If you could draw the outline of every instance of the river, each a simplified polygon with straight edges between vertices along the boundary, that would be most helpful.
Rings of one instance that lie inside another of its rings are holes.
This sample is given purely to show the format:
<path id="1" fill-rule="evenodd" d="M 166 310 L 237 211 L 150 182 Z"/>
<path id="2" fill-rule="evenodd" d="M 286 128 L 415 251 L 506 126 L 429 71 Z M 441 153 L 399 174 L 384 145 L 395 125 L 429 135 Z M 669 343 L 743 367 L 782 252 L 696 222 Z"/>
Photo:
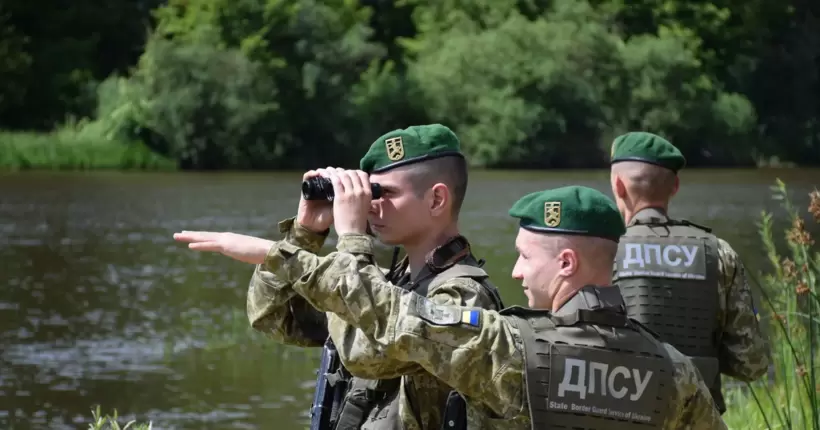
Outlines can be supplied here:
<path id="1" fill-rule="evenodd" d="M 184 230 L 228 231 L 275 238 L 277 221 L 296 213 L 300 173 L 9 173 L 0 175 L 0 262 L 0 429 L 61 429 L 86 428 L 94 405 L 101 404 L 104 411 L 118 410 L 121 416 L 153 421 L 155 429 L 305 429 L 314 382 L 317 352 L 279 345 L 249 330 L 245 313 L 245 293 L 253 268 L 219 255 L 192 252 L 172 239 L 173 232 Z M 785 218 L 769 189 L 777 176 L 787 182 L 795 202 L 804 212 L 808 194 L 820 180 L 820 170 L 689 170 L 682 173 L 682 188 L 672 205 L 673 214 L 710 226 L 733 245 L 754 272 L 764 266 L 756 224 L 762 210 L 776 210 L 779 221 Z M 516 256 L 512 247 L 517 224 L 507 216 L 507 209 L 517 198 L 532 191 L 571 184 L 588 185 L 609 193 L 608 171 L 557 171 L 553 172 L 473 172 L 461 220 L 463 233 L 472 241 L 476 255 L 489 261 L 486 266 L 508 305 L 526 303 L 520 288 L 509 276 Z"/>

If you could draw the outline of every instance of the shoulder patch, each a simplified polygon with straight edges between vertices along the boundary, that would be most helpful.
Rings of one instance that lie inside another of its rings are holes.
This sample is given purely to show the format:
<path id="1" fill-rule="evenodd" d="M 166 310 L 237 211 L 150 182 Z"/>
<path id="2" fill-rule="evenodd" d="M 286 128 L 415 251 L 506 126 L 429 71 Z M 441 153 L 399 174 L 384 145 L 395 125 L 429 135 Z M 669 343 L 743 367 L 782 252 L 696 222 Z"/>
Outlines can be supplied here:
<path id="1" fill-rule="evenodd" d="M 459 307 L 446 305 L 440 305 L 426 298 L 420 297 L 416 302 L 416 313 L 418 317 L 432 324 L 437 325 L 449 326 L 466 325 L 476 327 L 480 325 L 480 310 L 463 310 Z"/>
<path id="2" fill-rule="evenodd" d="M 480 311 L 476 310 L 469 310 L 467 311 L 462 311 L 462 316 L 461 320 L 462 324 L 470 325 L 478 328 L 480 319 Z"/>

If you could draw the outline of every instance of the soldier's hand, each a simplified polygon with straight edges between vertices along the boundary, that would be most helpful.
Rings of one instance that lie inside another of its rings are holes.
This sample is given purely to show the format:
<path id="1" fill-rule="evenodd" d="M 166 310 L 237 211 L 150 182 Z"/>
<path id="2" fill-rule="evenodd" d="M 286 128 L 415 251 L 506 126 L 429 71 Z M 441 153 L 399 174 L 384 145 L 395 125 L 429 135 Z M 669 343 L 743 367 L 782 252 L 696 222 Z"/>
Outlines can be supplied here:
<path id="1" fill-rule="evenodd" d="M 347 233 L 365 234 L 367 229 L 368 214 L 372 205 L 372 193 L 369 178 L 365 172 L 359 170 L 333 171 L 330 179 L 333 184 L 335 197 L 333 207 L 334 224 L 338 236 Z"/>
<path id="2" fill-rule="evenodd" d="M 274 242 L 272 241 L 245 235 L 226 232 L 184 231 L 174 234 L 174 239 L 180 242 L 188 242 L 188 248 L 196 251 L 217 252 L 239 261 L 251 264 L 262 264 Z"/>
<path id="3" fill-rule="evenodd" d="M 306 229 L 317 233 L 321 233 L 329 229 L 333 222 L 333 206 L 330 202 L 306 200 L 301 196 L 296 217 L 296 222 Z M 337 170 L 331 167 L 324 169 L 310 170 L 303 175 L 303 181 L 320 176 L 330 178 L 330 172 Z"/>

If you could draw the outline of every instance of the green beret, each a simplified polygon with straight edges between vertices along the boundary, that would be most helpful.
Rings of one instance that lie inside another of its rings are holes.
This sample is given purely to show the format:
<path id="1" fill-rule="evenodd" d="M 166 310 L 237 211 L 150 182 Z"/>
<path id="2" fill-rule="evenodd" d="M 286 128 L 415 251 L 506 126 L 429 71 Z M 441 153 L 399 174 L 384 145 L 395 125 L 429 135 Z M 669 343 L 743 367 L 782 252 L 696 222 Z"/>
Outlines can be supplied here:
<path id="1" fill-rule="evenodd" d="M 671 170 L 676 173 L 685 166 L 686 160 L 680 151 L 672 144 L 667 140 L 657 135 L 646 132 L 631 132 L 620 136 L 615 139 L 612 145 L 611 152 L 611 164 L 623 161 L 637 161 L 657 165 Z"/>
<path id="2" fill-rule="evenodd" d="M 517 201 L 509 211 L 509 215 L 520 220 L 520 227 L 538 233 L 571 234 L 600 237 L 618 242 L 620 238 L 626 231 L 625 224 L 619 211 L 612 200 L 597 190 L 582 186 L 568 186 L 529 194 Z"/>
<path id="3" fill-rule="evenodd" d="M 430 124 L 394 130 L 379 137 L 370 147 L 368 151 L 360 161 L 360 169 L 368 173 L 380 173 L 397 167 L 450 155 L 464 157 L 461 152 L 459 138 L 447 127 L 440 124 Z"/>

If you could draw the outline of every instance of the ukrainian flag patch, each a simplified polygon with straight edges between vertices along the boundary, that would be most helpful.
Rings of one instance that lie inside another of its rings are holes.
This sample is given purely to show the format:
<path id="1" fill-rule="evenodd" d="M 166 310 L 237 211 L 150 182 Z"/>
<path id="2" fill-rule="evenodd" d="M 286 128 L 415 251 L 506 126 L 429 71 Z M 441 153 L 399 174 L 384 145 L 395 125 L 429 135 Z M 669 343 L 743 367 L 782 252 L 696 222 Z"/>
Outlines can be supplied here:
<path id="1" fill-rule="evenodd" d="M 471 310 L 467 311 L 462 311 L 461 323 L 472 326 L 477 327 L 479 326 L 480 316 L 479 310 Z"/>

